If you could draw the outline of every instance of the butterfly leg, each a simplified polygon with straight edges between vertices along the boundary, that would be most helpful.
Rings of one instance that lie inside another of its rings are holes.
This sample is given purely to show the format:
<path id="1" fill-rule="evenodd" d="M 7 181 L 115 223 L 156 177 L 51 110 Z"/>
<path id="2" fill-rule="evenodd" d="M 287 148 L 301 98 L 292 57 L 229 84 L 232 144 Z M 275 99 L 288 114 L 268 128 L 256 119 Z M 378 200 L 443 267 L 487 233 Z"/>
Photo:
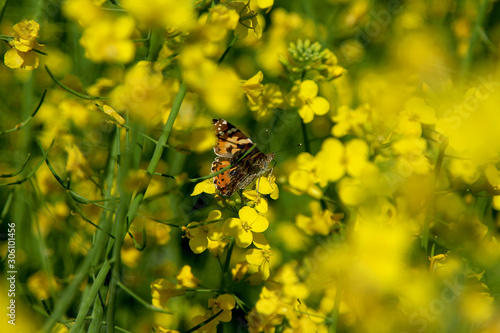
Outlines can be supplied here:
<path id="1" fill-rule="evenodd" d="M 257 190 L 256 188 L 257 192 L 257 201 L 261 200 L 260 199 L 259 187 L 260 185 L 260 177 L 258 177 L 257 182 Z"/>
<path id="2" fill-rule="evenodd" d="M 274 168 L 271 168 L 270 172 L 268 176 L 268 181 L 271 188 L 272 190 L 273 188 L 271 182 L 271 180 Z"/>

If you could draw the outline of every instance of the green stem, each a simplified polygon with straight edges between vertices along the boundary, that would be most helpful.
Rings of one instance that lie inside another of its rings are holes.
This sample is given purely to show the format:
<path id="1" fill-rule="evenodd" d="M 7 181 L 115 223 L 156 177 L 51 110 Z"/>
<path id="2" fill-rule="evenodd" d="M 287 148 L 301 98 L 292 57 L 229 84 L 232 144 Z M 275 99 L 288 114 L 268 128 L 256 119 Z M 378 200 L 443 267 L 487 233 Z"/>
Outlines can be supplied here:
<path id="1" fill-rule="evenodd" d="M 170 312 L 163 309 L 155 306 L 149 303 L 144 300 L 139 296 L 120 282 L 118 280 L 117 284 L 119 287 L 135 299 L 144 306 L 149 309 L 158 312 L 168 314 L 173 314 L 173 312 Z"/>
<path id="2" fill-rule="evenodd" d="M 183 333 L 189 333 L 194 332 L 200 328 L 204 326 L 213 320 L 218 316 L 225 310 L 221 309 L 215 314 L 210 317 L 206 320 L 186 331 Z"/>
<path id="3" fill-rule="evenodd" d="M 217 63 L 219 64 L 223 62 L 225 58 L 228 54 L 236 42 L 239 37 L 239 34 L 235 34 L 232 40 L 220 58 Z"/>
<path id="4" fill-rule="evenodd" d="M 164 39 L 164 29 L 153 29 L 149 40 L 150 45 L 149 46 L 148 54 L 146 60 L 152 62 L 156 61 L 158 57 L 160 51 L 163 45 Z"/>
<path id="5" fill-rule="evenodd" d="M 0 0 L 0 22 L 1 22 L 7 6 L 9 0 Z"/>
<path id="6" fill-rule="evenodd" d="M 480 38 L 481 31 L 481 27 L 483 26 L 486 15 L 487 8 L 490 2 L 489 0 L 480 0 L 479 5 L 478 11 L 478 15 L 477 19 L 473 28 L 472 34 L 469 40 L 469 47 L 467 53 L 462 62 L 461 67 L 461 79 L 463 83 L 466 76 L 469 72 L 471 65 L 475 47 L 476 47 L 477 43 Z"/>
<path id="7" fill-rule="evenodd" d="M 71 329 L 70 333 L 76 332 L 76 333 L 80 332 L 88 312 L 91 306 L 94 302 L 94 300 L 107 275 L 108 275 L 111 265 L 109 261 L 106 261 L 102 267 L 90 290 L 82 303 L 74 324 Z"/>
<path id="8" fill-rule="evenodd" d="M 309 153 L 311 152 L 310 143 L 308 136 L 306 124 L 304 123 L 302 119 L 301 120 L 301 125 L 303 136 L 304 143 L 304 147 L 305 151 Z"/>
<path id="9" fill-rule="evenodd" d="M 0 132 L 0 135 L 10 133 L 17 131 L 18 131 L 27 125 L 33 118 L 36 115 L 40 108 L 44 100 L 47 90 L 44 90 L 44 91 L 40 100 L 36 108 L 35 109 L 26 120 L 17 125 L 10 129 L 3 131 Z"/>
<path id="10" fill-rule="evenodd" d="M 448 140 L 446 137 L 442 137 L 437 160 L 434 169 L 434 173 L 432 182 L 429 189 L 429 193 L 427 199 L 427 204 L 423 230 L 422 232 L 421 245 L 427 253 L 428 247 L 429 231 L 431 222 L 434 216 L 434 206 L 435 202 L 436 190 L 437 185 L 439 176 L 441 171 L 445 151 L 448 145 Z"/>
<path id="11" fill-rule="evenodd" d="M 48 65 L 44 65 L 44 67 L 49 75 L 56 84 L 63 89 L 72 94 L 80 98 L 87 100 L 106 99 L 109 97 L 97 97 L 84 94 L 78 92 L 61 83 L 58 79 L 56 79 L 52 72 L 51 72 L 47 66 Z"/>
<path id="12" fill-rule="evenodd" d="M 339 274 L 338 277 L 336 293 L 334 303 L 334 307 L 331 316 L 332 323 L 329 327 L 329 333 L 336 333 L 337 331 L 338 322 L 340 305 L 342 296 L 342 292 L 344 283 L 344 277 Z"/>
<path id="13" fill-rule="evenodd" d="M 116 301 L 117 285 L 120 270 L 119 269 L 121 245 L 122 245 L 126 232 L 136 216 L 152 177 L 160 160 L 166 143 L 172 131 L 174 122 L 178 114 L 183 100 L 187 91 L 187 87 L 185 83 L 181 83 L 170 113 L 166 123 L 156 145 L 154 152 L 147 170 L 148 177 L 145 185 L 136 195 L 133 199 L 129 207 L 127 207 L 128 200 L 120 201 L 118 212 L 115 221 L 116 230 L 114 232 L 115 239 L 113 245 L 113 258 L 115 262 L 113 266 L 113 272 L 110 283 L 109 298 L 107 313 L 107 332 L 112 333 L 114 325 L 114 310 Z M 118 184 L 124 183 L 119 179 Z M 126 195 L 125 191 L 119 195 Z M 126 170 L 126 167 L 122 169 Z"/>

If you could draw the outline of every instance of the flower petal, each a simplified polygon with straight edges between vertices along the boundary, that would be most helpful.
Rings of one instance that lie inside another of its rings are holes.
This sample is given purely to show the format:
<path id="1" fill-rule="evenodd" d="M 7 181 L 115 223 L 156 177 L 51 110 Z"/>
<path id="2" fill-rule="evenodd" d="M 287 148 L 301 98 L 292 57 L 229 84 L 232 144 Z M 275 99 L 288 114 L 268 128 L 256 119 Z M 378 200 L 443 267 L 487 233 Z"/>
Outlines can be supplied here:
<path id="1" fill-rule="evenodd" d="M 304 80 L 300 85 L 300 96 L 306 99 L 312 99 L 317 96 L 318 92 L 318 86 L 315 81 L 309 80 Z"/>
<path id="2" fill-rule="evenodd" d="M 312 102 L 310 106 L 316 115 L 323 115 L 327 114 L 330 108 L 330 106 L 329 101 L 322 97 L 317 97 L 312 100 Z"/>
<path id="3" fill-rule="evenodd" d="M 251 225 L 252 231 L 255 232 L 261 232 L 266 231 L 269 225 L 269 222 L 264 216 L 258 215 L 255 220 Z"/>

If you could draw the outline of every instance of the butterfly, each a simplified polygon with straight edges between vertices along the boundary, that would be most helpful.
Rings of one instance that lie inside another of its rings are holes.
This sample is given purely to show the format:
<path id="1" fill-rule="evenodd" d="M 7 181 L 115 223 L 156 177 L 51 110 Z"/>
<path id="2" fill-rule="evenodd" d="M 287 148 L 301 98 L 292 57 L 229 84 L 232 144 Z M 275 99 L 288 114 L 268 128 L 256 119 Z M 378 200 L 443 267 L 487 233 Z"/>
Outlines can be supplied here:
<path id="1" fill-rule="evenodd" d="M 235 191 L 243 189 L 268 170 L 268 166 L 274 157 L 274 153 L 264 154 L 256 147 L 239 162 L 240 158 L 254 146 L 253 142 L 237 128 L 223 119 L 213 119 L 213 128 L 217 141 L 214 147 L 214 151 L 217 156 L 213 162 L 211 169 L 212 173 L 216 172 L 230 165 L 232 166 L 224 172 L 214 177 L 214 184 L 219 192 L 223 196 L 231 196 Z"/>

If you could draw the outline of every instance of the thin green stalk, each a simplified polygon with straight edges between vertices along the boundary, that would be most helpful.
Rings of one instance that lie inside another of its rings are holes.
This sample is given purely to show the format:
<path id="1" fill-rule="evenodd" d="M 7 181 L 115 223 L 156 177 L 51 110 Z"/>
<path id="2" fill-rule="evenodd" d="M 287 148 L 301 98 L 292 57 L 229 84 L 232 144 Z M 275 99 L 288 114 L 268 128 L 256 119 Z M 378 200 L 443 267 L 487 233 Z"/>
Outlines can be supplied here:
<path id="1" fill-rule="evenodd" d="M 490 2 L 489 0 L 480 0 L 478 6 L 479 6 L 477 19 L 474 25 L 473 29 L 472 34 L 469 40 L 469 47 L 461 65 L 461 78 L 462 82 L 465 80 L 466 76 L 469 72 L 471 65 L 474 52 L 476 46 L 481 34 L 481 29 L 484 23 L 488 6 Z"/>
<path id="2" fill-rule="evenodd" d="M 19 124 L 10 129 L 2 131 L 0 131 L 0 135 L 15 132 L 20 130 L 28 124 L 33 118 L 37 113 L 41 106 L 44 100 L 47 90 L 44 90 L 44 91 L 40 100 L 38 104 L 35 109 L 27 119 Z"/>
<path id="3" fill-rule="evenodd" d="M 1 22 L 7 6 L 9 0 L 0 0 L 0 22 Z"/>
<path id="4" fill-rule="evenodd" d="M 425 250 L 427 254 L 428 246 L 429 231 L 431 222 L 434 217 L 434 210 L 436 191 L 438 180 L 441 170 L 445 151 L 448 145 L 448 140 L 446 137 L 442 137 L 437 160 L 435 165 L 434 170 L 433 180 L 430 186 L 427 201 L 426 213 L 424 223 L 421 240 L 421 245 Z"/>
<path id="5" fill-rule="evenodd" d="M 55 77 L 53 74 L 45 64 L 44 67 L 47 72 L 54 82 L 60 87 L 70 93 L 78 97 L 87 100 L 106 99 L 109 97 L 97 97 L 84 94 L 78 92 L 71 88 L 70 88 L 62 83 L 57 79 Z"/>
<path id="6" fill-rule="evenodd" d="M 337 331 L 339 314 L 340 306 L 342 295 L 344 283 L 344 277 L 339 274 L 337 283 L 336 296 L 335 294 L 334 307 L 331 316 L 331 324 L 329 327 L 329 333 L 336 333 Z"/>
<path id="7" fill-rule="evenodd" d="M 135 299 L 144 306 L 149 309 L 158 312 L 168 314 L 174 314 L 174 313 L 155 306 L 147 302 L 140 297 L 131 290 L 125 286 L 125 285 L 118 281 L 117 284 L 119 287 Z"/>
<path id="8" fill-rule="evenodd" d="M 108 274 L 112 264 L 108 261 L 106 261 L 99 272 L 93 284 L 82 303 L 74 324 L 71 328 L 70 333 L 74 333 L 74 332 L 78 333 L 81 329 L 83 324 L 92 304 L 93 304 L 96 296 L 105 279 Z"/>
<path id="9" fill-rule="evenodd" d="M 305 151 L 309 153 L 311 152 L 310 143 L 308 136 L 306 124 L 304 123 L 302 119 L 300 119 L 301 123 L 302 133 L 303 133 L 304 147 Z"/>
<path id="10" fill-rule="evenodd" d="M 97 236 L 97 240 L 90 251 L 87 255 L 75 274 L 69 285 L 57 299 L 55 307 L 43 328 L 43 332 L 48 333 L 50 332 L 57 322 L 59 322 L 66 311 L 84 279 L 88 277 L 91 267 L 97 265 L 101 254 L 104 249 L 106 244 L 105 240 L 108 235 L 111 223 L 111 219 L 104 219 L 104 222 L 101 226 L 102 231 L 96 230 Z M 108 170 L 109 173 L 111 169 L 111 184 L 113 177 L 114 167 L 113 164 Z M 112 149 L 112 157 L 117 154 L 116 149 Z M 117 132 L 117 140 L 119 140 L 119 136 Z M 43 152 L 45 158 L 47 153 Z M 108 184 L 110 189 L 111 185 Z M 110 213 L 109 216 L 113 216 Z"/>
<path id="11" fill-rule="evenodd" d="M 118 172 L 117 183 L 120 200 L 113 224 L 113 228 L 112 232 L 114 239 L 109 244 L 111 246 L 113 264 L 111 278 L 109 285 L 108 295 L 107 314 L 106 320 L 108 324 L 105 330 L 109 333 L 114 332 L 115 320 L 115 311 L 118 289 L 117 283 L 120 279 L 121 261 L 121 248 L 129 226 L 130 222 L 127 216 L 132 199 L 132 195 L 125 187 L 125 182 L 129 171 L 133 169 L 134 153 L 138 148 L 136 144 L 137 135 L 134 134 L 131 139 L 129 136 L 129 131 L 127 131 L 125 140 L 126 145 L 118 165 Z"/>
<path id="12" fill-rule="evenodd" d="M 239 37 L 239 34 L 235 34 L 232 40 L 220 58 L 217 63 L 219 64 L 223 62 L 226 56 L 227 56 L 234 45 Z"/>
<path id="13" fill-rule="evenodd" d="M 9 178 L 14 177 L 21 173 L 23 171 L 27 164 L 31 156 L 29 153 L 25 161 L 21 166 L 20 169 L 14 172 L 6 174 L 0 174 L 0 178 Z"/>
<path id="14" fill-rule="evenodd" d="M 172 131 L 173 125 L 180 109 L 180 107 L 187 91 L 187 86 L 183 81 L 180 86 L 167 121 L 159 138 L 149 165 L 147 169 L 148 178 L 145 185 L 141 190 L 134 198 L 128 209 L 125 219 L 122 220 L 123 209 L 119 208 L 115 225 L 118 229 L 115 234 L 115 241 L 113 245 L 113 258 L 117 260 L 114 264 L 110 286 L 107 319 L 108 324 L 107 329 L 108 333 L 112 332 L 114 324 L 114 310 L 116 299 L 116 290 L 119 277 L 119 261 L 121 246 L 126 229 L 130 226 L 136 216 L 152 177 L 160 160 L 166 143 Z"/>
<path id="15" fill-rule="evenodd" d="M 152 158 L 146 171 L 149 176 L 147 183 L 143 188 L 135 197 L 131 205 L 127 215 L 129 224 L 131 223 L 137 214 L 140 205 L 143 199 L 151 178 L 154 174 L 163 153 L 164 147 L 172 131 L 173 125 L 180 109 L 180 107 L 187 91 L 187 87 L 185 83 L 181 83 L 170 113 L 166 123 L 154 150 Z"/>
<path id="16" fill-rule="evenodd" d="M 163 45 L 164 39 L 164 29 L 153 29 L 149 40 L 149 47 L 148 54 L 146 60 L 152 62 L 156 61 L 158 57 L 160 51 Z"/>
<path id="17" fill-rule="evenodd" d="M 222 309 L 204 321 L 199 324 L 195 326 L 190 329 L 187 330 L 183 333 L 189 333 L 194 332 L 200 328 L 204 326 L 213 320 L 218 316 L 225 310 Z"/>

